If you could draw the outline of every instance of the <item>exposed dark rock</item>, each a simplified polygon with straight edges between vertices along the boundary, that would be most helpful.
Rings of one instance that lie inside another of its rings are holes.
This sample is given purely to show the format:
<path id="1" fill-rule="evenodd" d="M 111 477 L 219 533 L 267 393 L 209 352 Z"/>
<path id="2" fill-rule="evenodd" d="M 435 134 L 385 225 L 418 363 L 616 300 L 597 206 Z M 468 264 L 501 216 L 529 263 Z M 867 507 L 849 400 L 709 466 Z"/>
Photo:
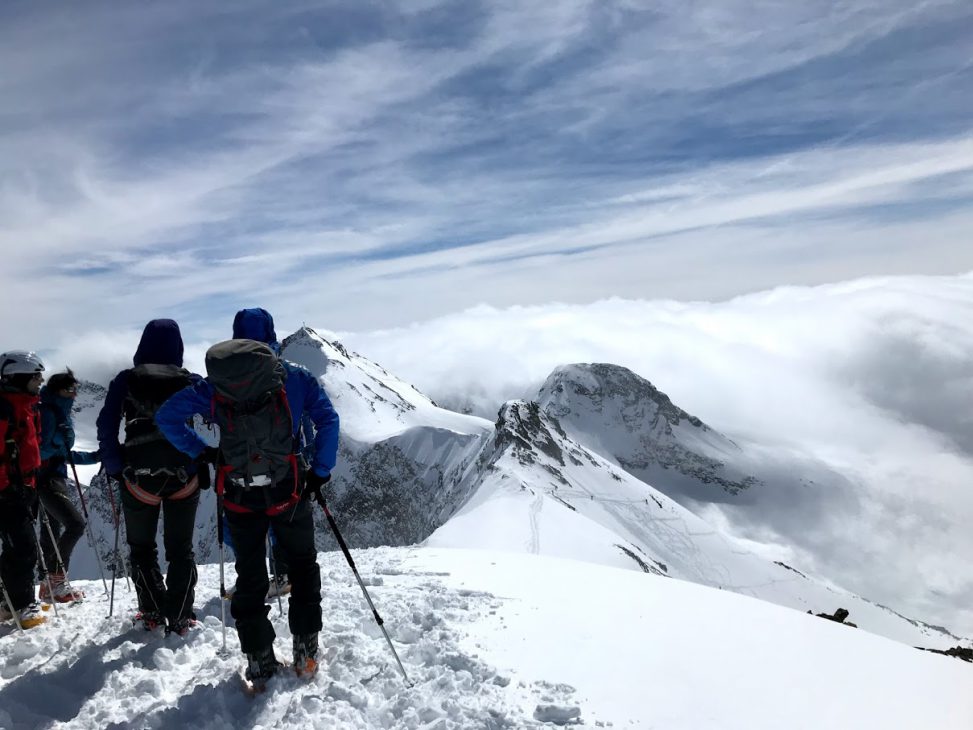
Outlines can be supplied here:
<path id="1" fill-rule="evenodd" d="M 774 561 L 775 564 L 786 569 L 795 573 L 806 579 L 808 579 L 806 575 L 792 567 L 780 561 Z"/>
<path id="2" fill-rule="evenodd" d="M 562 450 L 550 431 L 551 427 L 563 438 L 567 438 L 556 419 L 546 416 L 542 419 L 539 405 L 535 402 L 512 401 L 501 407 L 496 424 L 495 446 L 498 450 L 511 442 L 525 463 L 535 463 L 531 451 L 535 448 L 558 462 L 561 466 L 565 465 Z"/>
<path id="3" fill-rule="evenodd" d="M 958 658 L 964 661 L 973 663 L 973 648 L 956 646 L 947 650 L 942 650 L 919 647 L 916 648 L 926 651 L 954 657 Z"/>
<path id="4" fill-rule="evenodd" d="M 857 625 L 846 620 L 850 613 L 844 608 L 838 608 L 833 614 L 819 613 L 814 615 L 823 618 L 852 627 L 857 628 Z M 810 610 L 806 613 L 811 614 Z"/>

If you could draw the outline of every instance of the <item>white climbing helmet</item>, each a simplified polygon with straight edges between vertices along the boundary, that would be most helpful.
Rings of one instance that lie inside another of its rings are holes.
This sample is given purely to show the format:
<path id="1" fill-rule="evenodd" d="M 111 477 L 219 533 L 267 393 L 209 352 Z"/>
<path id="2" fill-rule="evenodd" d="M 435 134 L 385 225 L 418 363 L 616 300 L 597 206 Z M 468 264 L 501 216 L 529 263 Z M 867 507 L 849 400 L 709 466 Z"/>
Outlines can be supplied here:
<path id="1" fill-rule="evenodd" d="M 31 351 L 14 350 L 0 354 L 0 380 L 16 374 L 35 374 L 43 372 L 45 368 L 43 363 L 37 354 Z"/>

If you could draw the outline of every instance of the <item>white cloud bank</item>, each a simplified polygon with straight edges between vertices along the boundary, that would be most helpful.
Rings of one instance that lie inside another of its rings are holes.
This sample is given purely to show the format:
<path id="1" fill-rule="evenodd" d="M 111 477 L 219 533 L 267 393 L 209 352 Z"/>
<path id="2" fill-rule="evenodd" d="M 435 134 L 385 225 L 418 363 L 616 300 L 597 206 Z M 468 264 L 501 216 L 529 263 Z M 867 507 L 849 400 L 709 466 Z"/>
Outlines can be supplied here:
<path id="1" fill-rule="evenodd" d="M 415 384 L 441 403 L 492 417 L 503 400 L 530 395 L 556 365 L 573 362 L 610 362 L 624 365 L 652 381 L 682 407 L 730 436 L 803 459 L 817 459 L 848 479 L 843 495 L 822 487 L 814 513 L 796 515 L 777 504 L 747 513 L 727 508 L 712 520 L 727 519 L 739 535 L 775 545 L 776 552 L 857 592 L 916 616 L 973 635 L 973 583 L 968 566 L 973 553 L 973 410 L 973 273 L 964 276 L 875 278 L 810 288 L 781 288 L 720 303 L 608 300 L 585 306 L 555 304 L 499 309 L 483 306 L 405 328 L 347 335 L 345 343 Z"/>

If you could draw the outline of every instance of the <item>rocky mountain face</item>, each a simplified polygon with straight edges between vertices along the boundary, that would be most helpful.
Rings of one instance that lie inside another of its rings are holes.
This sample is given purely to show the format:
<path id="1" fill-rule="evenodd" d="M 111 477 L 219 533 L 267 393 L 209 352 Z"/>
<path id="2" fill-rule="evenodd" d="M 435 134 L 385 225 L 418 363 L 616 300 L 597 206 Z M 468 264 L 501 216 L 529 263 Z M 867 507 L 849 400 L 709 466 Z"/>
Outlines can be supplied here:
<path id="1" fill-rule="evenodd" d="M 561 366 L 551 374 L 538 392 L 537 401 L 542 411 L 556 418 L 573 438 L 612 460 L 629 473 L 677 498 L 683 496 L 704 501 L 728 500 L 761 483 L 757 477 L 747 473 L 736 464 L 745 456 L 737 444 L 674 404 L 668 396 L 643 378 L 623 367 L 610 364 L 597 363 Z"/>

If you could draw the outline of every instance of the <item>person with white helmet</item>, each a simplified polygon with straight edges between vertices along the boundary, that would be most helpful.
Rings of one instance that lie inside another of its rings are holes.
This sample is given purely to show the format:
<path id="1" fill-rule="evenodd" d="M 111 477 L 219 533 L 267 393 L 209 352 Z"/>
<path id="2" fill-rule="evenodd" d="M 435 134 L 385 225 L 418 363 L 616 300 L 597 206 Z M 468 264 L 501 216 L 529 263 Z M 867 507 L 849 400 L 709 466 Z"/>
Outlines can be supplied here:
<path id="1" fill-rule="evenodd" d="M 38 409 L 39 393 L 43 380 L 44 364 L 34 352 L 11 351 L 0 354 L 0 535 L 3 547 L 0 556 L 0 568 L 5 604 L 0 611 L 0 619 L 16 618 L 22 628 L 33 628 L 46 620 L 34 593 L 34 573 L 38 557 L 34 525 L 36 504 L 35 479 L 41 464 L 39 441 L 40 430 Z"/>

